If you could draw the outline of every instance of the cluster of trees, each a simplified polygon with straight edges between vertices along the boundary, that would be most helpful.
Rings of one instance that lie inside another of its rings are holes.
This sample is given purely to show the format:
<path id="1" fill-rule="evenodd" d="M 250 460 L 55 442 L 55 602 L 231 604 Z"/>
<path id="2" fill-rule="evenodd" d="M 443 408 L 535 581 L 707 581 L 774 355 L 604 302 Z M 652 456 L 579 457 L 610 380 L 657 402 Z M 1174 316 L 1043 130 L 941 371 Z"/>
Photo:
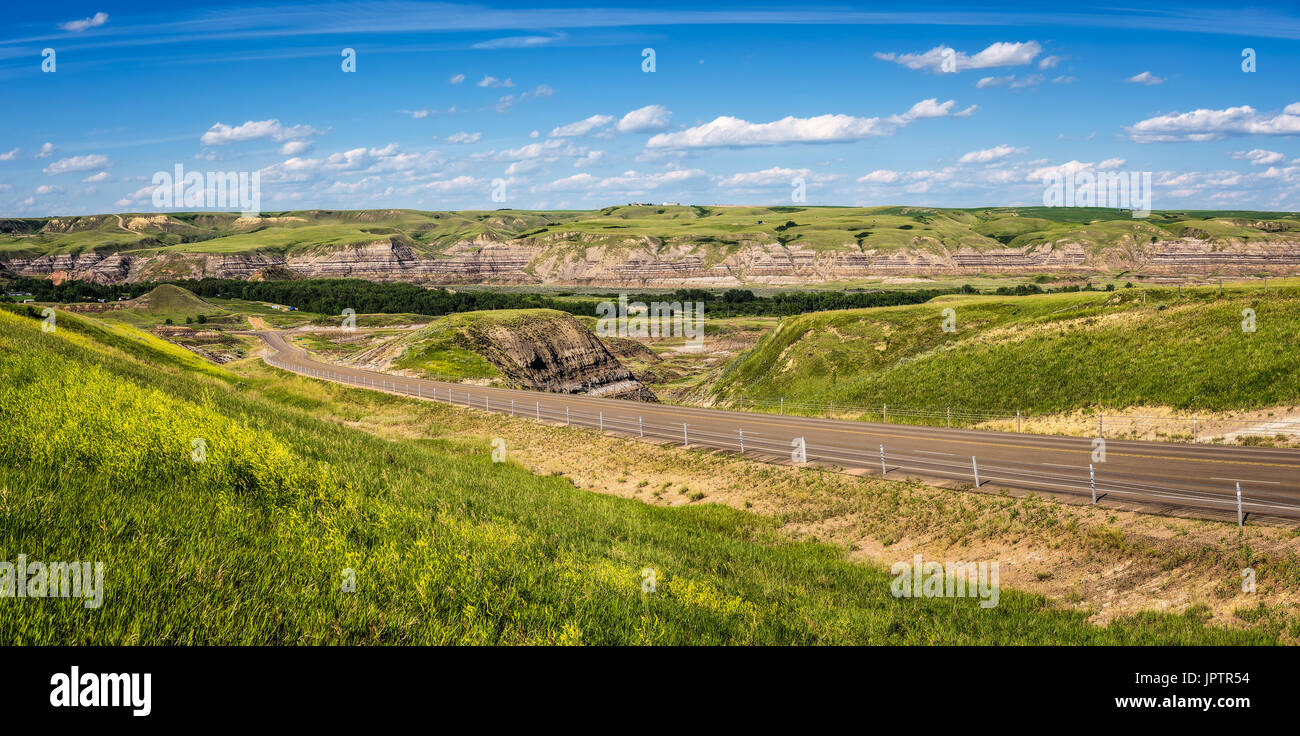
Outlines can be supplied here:
<path id="1" fill-rule="evenodd" d="M 618 301 L 620 291 L 565 298 L 534 293 L 521 293 L 476 289 L 451 291 L 441 288 L 431 289 L 407 283 L 378 283 L 355 279 L 326 279 L 259 281 L 207 279 L 169 281 L 204 298 L 233 298 L 282 304 L 321 314 L 339 314 L 346 307 L 361 313 L 413 313 L 431 316 L 481 310 L 535 308 L 550 308 L 578 315 L 596 316 L 596 304 L 602 301 Z M 808 312 L 921 303 L 954 290 L 865 291 L 859 292 L 817 291 L 790 291 L 761 297 L 746 289 L 731 289 L 720 292 L 702 289 L 679 289 L 657 293 L 628 294 L 629 301 L 652 302 L 704 302 L 705 313 L 712 317 L 749 316 L 787 316 Z M 36 301 L 75 302 L 99 300 L 115 301 L 122 296 L 139 296 L 155 288 L 159 283 L 111 285 L 72 281 L 56 285 L 46 279 L 18 278 L 11 281 L 5 290 L 29 292 Z M 974 293 L 974 289 L 963 287 L 965 293 Z"/>

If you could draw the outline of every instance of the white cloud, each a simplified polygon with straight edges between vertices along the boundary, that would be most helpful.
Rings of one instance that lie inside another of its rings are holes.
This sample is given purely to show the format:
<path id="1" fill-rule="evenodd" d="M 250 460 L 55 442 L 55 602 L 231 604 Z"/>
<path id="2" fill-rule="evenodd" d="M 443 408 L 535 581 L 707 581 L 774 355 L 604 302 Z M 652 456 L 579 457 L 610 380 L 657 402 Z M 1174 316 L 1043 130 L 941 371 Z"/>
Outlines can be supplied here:
<path id="1" fill-rule="evenodd" d="M 597 114 L 576 122 L 554 128 L 550 133 L 550 137 L 562 137 L 583 136 L 600 127 L 606 126 L 614 120 L 613 116 Z"/>
<path id="2" fill-rule="evenodd" d="M 602 190 L 610 192 L 641 193 L 667 186 L 680 185 L 707 179 L 707 173 L 698 169 L 685 169 L 656 173 L 639 173 L 635 171 L 627 171 L 620 175 L 604 178 L 598 178 L 586 173 L 582 173 L 556 180 L 542 188 L 548 190 Z"/>
<path id="3" fill-rule="evenodd" d="M 448 143 L 459 144 L 470 144 L 477 143 L 482 137 L 482 132 L 457 132 L 447 137 L 446 140 Z"/>
<path id="4" fill-rule="evenodd" d="M 1029 148 L 1017 148 L 1003 143 L 992 148 L 972 151 L 960 156 L 959 163 L 985 163 L 1005 158 L 1014 154 L 1020 154 L 1026 152 Z"/>
<path id="5" fill-rule="evenodd" d="M 97 183 L 106 181 L 111 177 L 108 173 L 104 171 L 99 172 L 81 180 L 85 183 Z"/>
<path id="6" fill-rule="evenodd" d="M 857 179 L 858 183 L 868 183 L 877 184 L 892 183 L 896 181 L 900 178 L 901 174 L 895 171 L 882 169 L 873 171 Z"/>
<path id="7" fill-rule="evenodd" d="M 90 154 L 83 156 L 76 156 L 57 160 L 44 168 L 44 173 L 51 175 L 101 168 L 109 165 L 109 157 L 99 154 Z"/>
<path id="8" fill-rule="evenodd" d="M 81 32 L 91 28 L 102 26 L 107 22 L 109 17 L 107 13 L 101 12 L 97 12 L 93 16 L 83 19 L 57 24 L 60 29 L 71 32 Z"/>
<path id="9" fill-rule="evenodd" d="M 213 146 L 266 138 L 277 141 L 301 138 L 321 133 L 311 126 L 300 125 L 284 127 L 277 118 L 261 121 L 248 121 L 235 127 L 218 122 L 202 135 L 200 141 L 204 145 Z"/>
<path id="10" fill-rule="evenodd" d="M 463 83 L 467 76 L 463 73 L 459 73 L 454 75 L 448 79 L 448 82 L 453 85 L 457 85 Z"/>
<path id="11" fill-rule="evenodd" d="M 1020 88 L 1039 85 L 1046 79 L 1041 75 L 1033 74 L 1023 77 L 1018 77 L 1015 75 L 1009 75 L 998 77 L 983 77 L 977 82 L 976 87 L 982 89 L 1001 86 L 1008 86 L 1011 88 Z"/>
<path id="12" fill-rule="evenodd" d="M 565 38 L 565 34 L 560 34 L 556 36 L 523 36 L 499 38 L 472 44 L 471 48 L 483 50 L 511 48 L 530 48 L 545 45 Z"/>
<path id="13" fill-rule="evenodd" d="M 660 132 L 669 128 L 670 111 L 662 105 L 653 104 L 629 112 L 621 118 L 616 127 L 620 132 L 631 133 Z"/>
<path id="14" fill-rule="evenodd" d="M 534 130 L 529 133 L 529 138 L 535 139 L 539 138 L 540 134 L 539 130 Z"/>
<path id="15" fill-rule="evenodd" d="M 1026 42 L 996 42 L 973 56 L 952 50 L 951 56 L 955 63 L 955 71 L 1022 65 L 1030 63 L 1042 51 L 1042 47 L 1035 41 Z M 917 54 L 903 54 L 876 52 L 875 57 L 882 60 L 894 62 L 915 70 L 942 71 L 942 65 L 949 49 L 943 46 L 938 46 L 928 51 Z"/>
<path id="16" fill-rule="evenodd" d="M 45 142 L 34 156 L 37 159 L 47 158 L 51 157 L 55 149 L 54 145 L 49 142 Z"/>
<path id="17" fill-rule="evenodd" d="M 510 79 L 500 80 L 493 76 L 489 75 L 485 75 L 484 78 L 477 83 L 478 87 L 490 88 L 505 87 L 513 87 L 515 83 Z"/>
<path id="18" fill-rule="evenodd" d="M 1286 158 L 1284 154 L 1277 152 L 1260 149 L 1254 149 L 1247 152 L 1236 152 L 1231 154 L 1233 158 L 1247 160 L 1254 165 L 1268 165 L 1280 162 Z"/>
<path id="19" fill-rule="evenodd" d="M 941 103 L 932 98 L 916 103 L 905 113 L 884 118 L 861 118 L 840 114 L 830 114 L 807 118 L 788 117 L 768 123 L 755 123 L 728 116 L 721 116 L 710 122 L 681 131 L 655 135 L 647 143 L 648 148 L 697 148 L 776 145 L 795 143 L 816 143 L 843 142 L 888 135 L 915 120 L 948 116 L 956 102 L 951 100 Z M 970 115 L 975 108 L 969 108 L 960 114 Z"/>
<path id="20" fill-rule="evenodd" d="M 1167 80 L 1163 78 L 1157 77 L 1148 71 L 1144 71 L 1127 79 L 1127 82 L 1151 86 L 1160 84 Z"/>
<path id="21" fill-rule="evenodd" d="M 463 175 L 446 180 L 438 180 L 427 182 L 421 185 L 421 188 L 441 193 L 463 192 L 471 190 L 481 185 L 482 181 L 473 177 Z"/>
<path id="22" fill-rule="evenodd" d="M 295 156 L 305 152 L 312 148 L 313 144 L 310 141 L 296 140 L 286 142 L 279 150 L 279 154 L 284 155 Z"/>
<path id="23" fill-rule="evenodd" d="M 588 153 L 574 162 L 574 168 L 583 168 L 599 164 L 605 157 L 605 152 L 600 150 L 593 150 Z"/>
<path id="24" fill-rule="evenodd" d="M 57 193 L 61 193 L 63 188 L 53 185 L 40 185 L 35 189 L 34 193 L 39 196 Z"/>
<path id="25" fill-rule="evenodd" d="M 1038 67 L 1040 70 L 1044 70 L 1054 68 L 1059 64 L 1062 59 L 1059 56 L 1051 55 L 1045 57 L 1039 62 Z"/>
<path id="26" fill-rule="evenodd" d="M 1126 129 L 1133 140 L 1139 142 L 1197 141 L 1219 140 L 1236 135 L 1300 135 L 1300 103 L 1293 103 L 1285 108 L 1282 113 L 1271 115 L 1261 115 L 1253 107 L 1246 105 L 1219 110 L 1200 109 L 1185 113 L 1176 113 L 1158 116 L 1141 121 Z"/>
<path id="27" fill-rule="evenodd" d="M 114 205 L 118 207 L 128 207 L 134 204 L 139 204 L 151 201 L 155 186 L 151 184 L 140 188 L 118 200 Z"/>
<path id="28" fill-rule="evenodd" d="M 0 154 L 0 161 L 8 161 L 12 160 L 16 157 L 19 152 L 19 148 L 15 148 L 6 153 Z"/>
<path id="29" fill-rule="evenodd" d="M 766 187 L 773 186 L 791 186 L 792 181 L 798 177 L 818 182 L 829 181 L 836 177 L 827 175 L 820 176 L 805 168 L 794 169 L 775 166 L 765 170 L 750 172 L 736 173 L 717 182 L 723 187 L 740 188 Z"/>

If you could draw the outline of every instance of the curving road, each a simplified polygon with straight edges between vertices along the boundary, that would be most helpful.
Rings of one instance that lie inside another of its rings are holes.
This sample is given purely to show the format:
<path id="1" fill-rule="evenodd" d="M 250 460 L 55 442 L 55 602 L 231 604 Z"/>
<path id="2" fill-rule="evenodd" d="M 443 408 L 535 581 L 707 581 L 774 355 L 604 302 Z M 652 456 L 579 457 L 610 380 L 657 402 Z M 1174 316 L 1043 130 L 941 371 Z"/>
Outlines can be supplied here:
<path id="1" fill-rule="evenodd" d="M 1243 517 L 1300 521 L 1300 450 L 1113 440 L 1106 440 L 1104 461 L 1094 462 L 1093 439 L 813 418 L 664 405 L 624 400 L 499 388 L 489 388 L 411 378 L 320 362 L 273 330 L 256 332 L 276 352 L 265 359 L 272 366 L 323 379 L 549 422 L 602 429 L 608 433 L 744 453 L 757 459 L 788 463 L 797 460 L 900 479 L 911 477 L 957 487 L 978 484 L 980 488 L 1028 491 L 1069 497 L 1089 504 L 1095 495 L 1098 503 L 1177 514 L 1185 513 L 1237 520 L 1237 483 L 1241 487 Z M 801 437 L 805 456 L 797 457 Z"/>

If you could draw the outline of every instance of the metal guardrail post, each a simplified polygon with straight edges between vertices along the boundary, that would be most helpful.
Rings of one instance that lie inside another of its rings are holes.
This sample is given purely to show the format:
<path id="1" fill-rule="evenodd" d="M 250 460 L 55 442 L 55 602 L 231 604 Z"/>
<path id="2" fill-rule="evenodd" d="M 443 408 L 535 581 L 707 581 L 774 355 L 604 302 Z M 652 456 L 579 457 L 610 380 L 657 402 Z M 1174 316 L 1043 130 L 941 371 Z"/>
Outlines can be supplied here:
<path id="1" fill-rule="evenodd" d="M 1242 498 L 1240 482 L 1236 482 L 1237 513 L 1238 527 L 1243 527 L 1243 521 Z"/>

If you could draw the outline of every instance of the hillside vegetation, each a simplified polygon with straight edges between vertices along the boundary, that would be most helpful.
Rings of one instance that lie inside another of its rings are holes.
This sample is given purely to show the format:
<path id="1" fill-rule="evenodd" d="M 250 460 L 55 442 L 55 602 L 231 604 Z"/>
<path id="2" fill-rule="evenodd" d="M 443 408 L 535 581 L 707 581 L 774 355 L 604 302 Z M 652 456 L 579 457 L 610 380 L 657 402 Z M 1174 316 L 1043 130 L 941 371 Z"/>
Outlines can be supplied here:
<path id="1" fill-rule="evenodd" d="M 451 246 L 484 240 L 544 246 L 558 253 L 597 246 L 616 249 L 670 241 L 698 248 L 707 266 L 718 262 L 742 243 L 778 243 L 818 250 L 888 252 L 907 248 L 988 249 L 1065 241 L 1081 243 L 1090 250 L 1184 237 L 1204 238 L 1215 242 L 1300 242 L 1300 217 L 1297 213 L 1215 211 L 1193 212 L 1156 211 L 1147 219 L 1133 219 L 1129 211 L 1100 208 L 1003 207 L 960 209 L 917 207 L 817 207 L 649 206 L 629 205 L 590 211 L 545 211 L 515 210 L 436 212 L 408 210 L 302 211 L 264 213 L 260 219 L 244 219 L 230 213 L 132 214 L 22 219 L 0 221 L 0 258 L 87 252 L 275 253 L 285 255 L 311 254 L 343 246 L 380 242 L 408 246 L 422 254 L 441 254 Z"/>
<path id="2" fill-rule="evenodd" d="M 885 569 L 848 563 L 842 547 L 781 541 L 770 519 L 713 505 L 666 509 L 581 491 L 562 478 L 541 477 L 456 443 L 373 436 L 352 426 L 377 413 L 400 407 L 432 426 L 455 409 L 269 371 L 242 377 L 220 368 L 194 369 L 194 357 L 129 327 L 66 314 L 50 334 L 20 306 L 0 310 L 0 558 L 104 562 L 104 605 L 89 609 L 71 600 L 3 599 L 0 638 L 4 644 L 633 643 L 685 644 L 816 643 L 1235 643 L 1275 641 L 1266 633 L 1205 627 L 1198 617 L 1146 614 L 1119 619 L 1106 628 L 1089 625 L 1084 613 L 1051 609 L 1042 598 L 1003 589 L 998 607 L 982 610 L 975 599 L 894 599 Z M 656 570 L 655 591 L 642 591 L 644 569 Z M 349 571 L 355 574 L 355 593 L 340 589 Z M 207 453 L 196 461 L 196 440 L 202 440 Z"/>
<path id="3" fill-rule="evenodd" d="M 845 406 L 953 407 L 973 411 L 1065 412 L 1078 409 L 1156 405 L 1195 410 L 1249 409 L 1300 404 L 1300 287 L 1291 283 L 1265 291 L 1257 287 L 1178 289 L 1135 289 L 1016 297 L 942 296 L 922 305 L 817 313 L 784 319 L 778 329 L 730 363 L 707 391 L 716 399 L 731 403 L 740 398 L 832 402 Z M 1255 332 L 1243 331 L 1244 309 L 1255 310 Z M 944 309 L 953 309 L 953 332 L 943 331 Z"/>

